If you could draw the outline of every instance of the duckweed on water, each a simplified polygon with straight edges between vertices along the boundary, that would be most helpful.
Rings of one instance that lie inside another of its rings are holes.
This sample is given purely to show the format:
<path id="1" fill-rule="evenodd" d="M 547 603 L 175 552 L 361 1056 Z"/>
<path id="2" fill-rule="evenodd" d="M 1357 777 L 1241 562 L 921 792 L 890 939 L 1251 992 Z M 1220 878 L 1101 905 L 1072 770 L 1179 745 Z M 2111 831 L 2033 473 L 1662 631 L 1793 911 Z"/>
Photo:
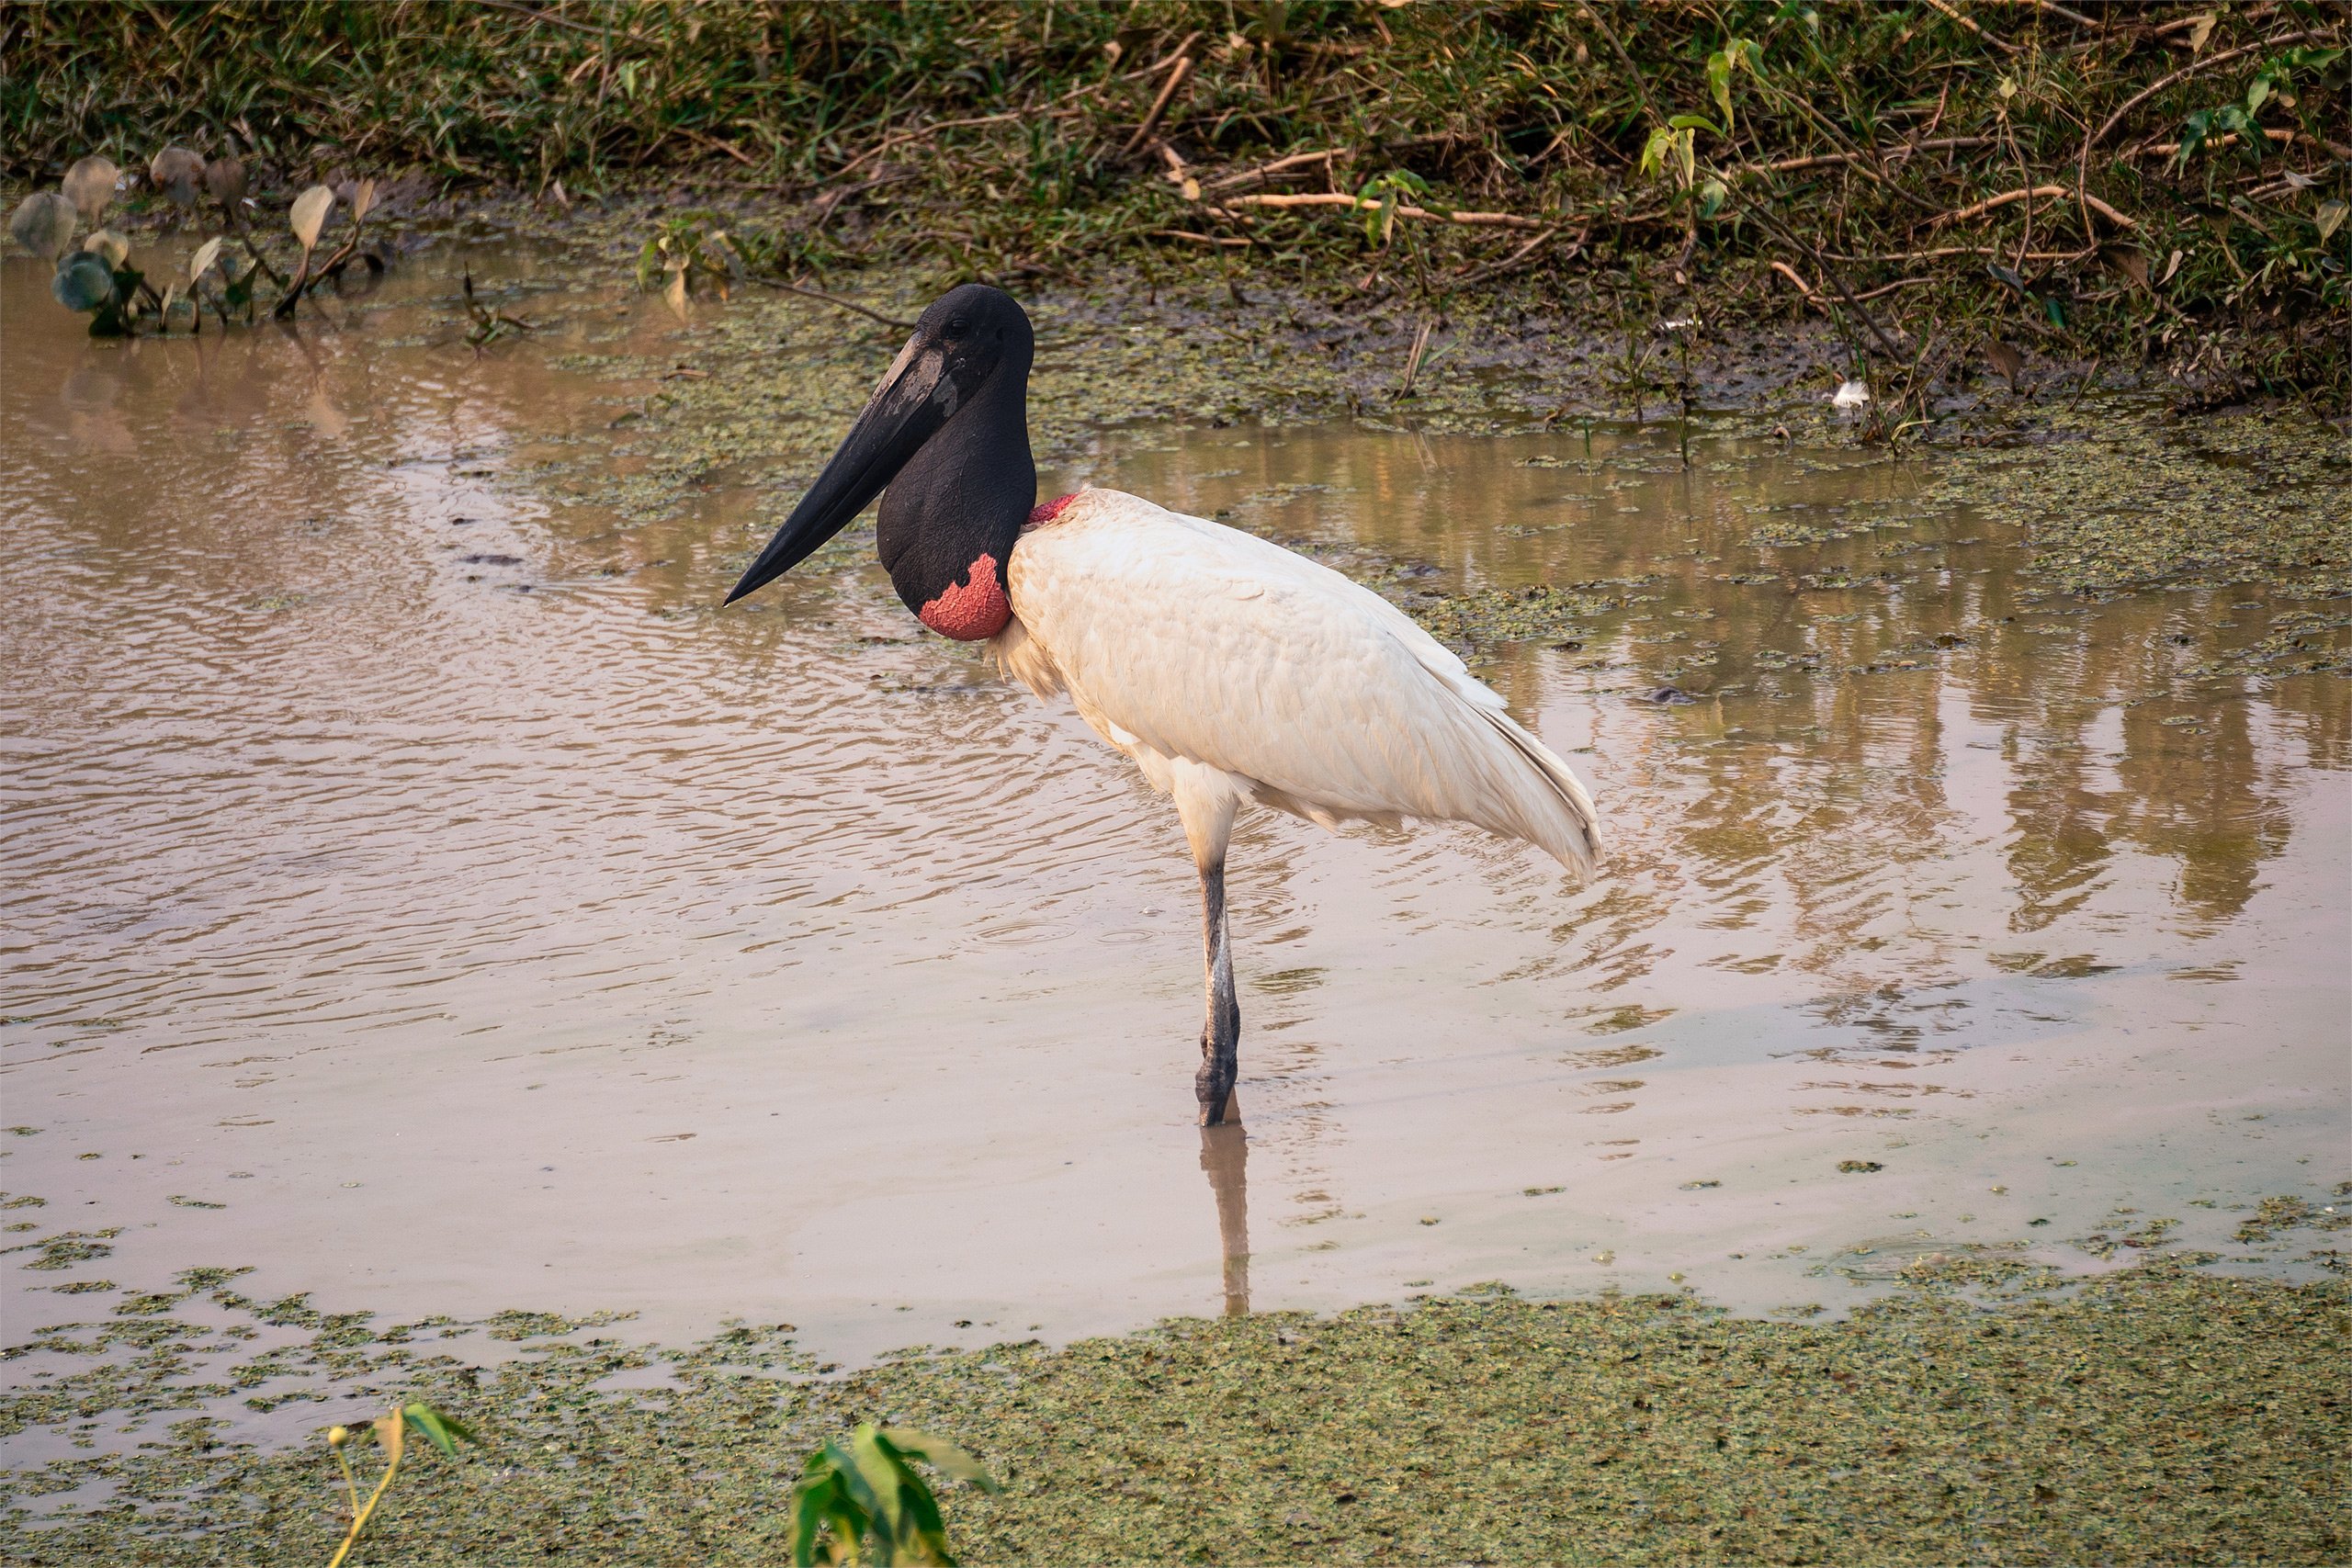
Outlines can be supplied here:
<path id="1" fill-rule="evenodd" d="M 1992 519 L 2023 527 L 2036 552 L 2031 569 L 2074 592 L 2114 592 L 2161 586 L 2259 583 L 2316 596 L 2352 595 L 2352 442 L 2300 412 L 2165 422 L 2115 410 L 2063 421 L 2052 445 L 1961 451 L 1940 460 L 1927 491 L 1928 499 L 1968 504 Z"/>
<path id="2" fill-rule="evenodd" d="M 143 1415 L 148 1443 L 121 1455 L 93 1451 L 0 1476 L 0 1539 L 13 1562 L 246 1563 L 265 1540 L 279 1561 L 322 1560 L 340 1533 L 338 1493 L 312 1450 L 232 1443 L 205 1417 L 155 1427 L 202 1396 L 298 1380 L 311 1397 L 429 1400 L 477 1424 L 484 1449 L 419 1464 L 369 1548 L 377 1560 L 412 1564 L 782 1561 L 788 1488 L 811 1443 L 865 1418 L 925 1427 L 967 1446 L 1009 1483 L 1005 1496 L 949 1495 L 950 1529 L 967 1562 L 1546 1561 L 1813 1562 L 2340 1561 L 2350 1547 L 2339 1512 L 2352 1437 L 2344 1344 L 2352 1302 L 2340 1284 L 2216 1278 L 2161 1258 L 2063 1292 L 2045 1269 L 1939 1253 L 1902 1269 L 1903 1292 L 1844 1320 L 1735 1320 L 1683 1296 L 1538 1303 L 1491 1287 L 1399 1309 L 1175 1322 L 1118 1338 L 921 1354 L 828 1379 L 792 1343 L 788 1325 L 738 1325 L 687 1349 L 641 1348 L 594 1334 L 596 1323 L 508 1314 L 523 1353 L 485 1367 L 447 1353 L 474 1326 L 439 1319 L 391 1328 L 238 1295 L 230 1270 L 198 1271 L 110 1321 L 46 1329 L 12 1355 L 53 1375 L 17 1380 L 0 1430 L 61 1423 L 87 1435 Z M 204 1383 L 203 1352 L 276 1331 L 284 1342 Z M 615 1374 L 652 1371 L 658 1387 L 607 1388 Z"/>

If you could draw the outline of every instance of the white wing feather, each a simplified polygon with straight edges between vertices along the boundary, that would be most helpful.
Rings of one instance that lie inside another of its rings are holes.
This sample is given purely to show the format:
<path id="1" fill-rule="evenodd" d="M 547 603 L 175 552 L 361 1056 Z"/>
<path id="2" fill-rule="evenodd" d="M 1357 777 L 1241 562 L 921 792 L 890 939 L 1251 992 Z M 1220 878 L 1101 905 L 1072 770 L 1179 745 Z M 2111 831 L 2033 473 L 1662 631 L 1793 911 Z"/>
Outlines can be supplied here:
<path id="1" fill-rule="evenodd" d="M 1538 845 L 1580 874 L 1589 874 L 1597 844 L 1594 804 L 1566 765 L 1509 716 L 1502 699 L 1470 675 L 1462 661 L 1383 598 L 1327 568 L 1251 536 L 1117 491 L 1087 490 L 1015 546 L 1007 573 L 1014 620 L 994 643 L 1001 664 L 1042 696 L 1067 690 L 1089 724 L 1167 790 L 1172 761 L 1220 769 L 1256 801 L 1331 825 L 1342 818 L 1393 821 L 1400 816 L 1464 820 Z"/>

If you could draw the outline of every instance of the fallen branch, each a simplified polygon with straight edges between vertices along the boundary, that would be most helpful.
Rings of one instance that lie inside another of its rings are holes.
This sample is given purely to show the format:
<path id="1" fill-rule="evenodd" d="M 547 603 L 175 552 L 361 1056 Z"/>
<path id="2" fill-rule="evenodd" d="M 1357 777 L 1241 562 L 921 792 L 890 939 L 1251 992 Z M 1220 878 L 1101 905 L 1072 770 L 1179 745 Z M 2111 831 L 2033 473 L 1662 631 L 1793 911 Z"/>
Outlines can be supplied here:
<path id="1" fill-rule="evenodd" d="M 1159 121 L 1177 92 L 1193 70 L 1193 61 L 1191 55 L 1180 53 L 1169 70 L 1167 79 L 1160 88 L 1145 118 L 1122 149 L 1122 156 L 1130 155 L 1145 142 Z"/>
<path id="2" fill-rule="evenodd" d="M 2098 19 L 2058 4 L 2053 0 L 2008 0 L 2008 3 L 2027 5 L 2063 17 L 2085 28 L 2099 29 L 2106 25 Z"/>
<path id="3" fill-rule="evenodd" d="M 881 324 L 899 330 L 912 331 L 917 323 L 891 317 L 849 300 L 815 289 L 773 277 L 752 275 L 750 280 L 764 287 L 809 298 L 868 318 Z"/>
<path id="4" fill-rule="evenodd" d="M 1343 207 L 1359 210 L 1380 210 L 1382 201 L 1339 193 L 1304 193 L 1293 195 L 1246 195 L 1229 198 L 1228 206 L 1248 206 L 1276 209 Z M 1507 213 L 1477 211 L 1441 212 L 1401 203 L 1393 209 L 1396 216 L 1411 219 L 1452 222 L 1465 225 L 1541 229 L 1546 226 L 1541 220 Z"/>
<path id="5" fill-rule="evenodd" d="M 1795 270 L 1784 263 L 1775 260 L 1770 264 L 1770 269 L 1789 279 L 1804 297 L 1807 302 L 1827 314 L 1826 299 L 1803 279 Z M 1933 281 L 1927 277 L 1908 277 L 1850 297 L 1857 302 L 1876 299 L 1904 288 Z"/>
<path id="6" fill-rule="evenodd" d="M 1944 0 L 1926 0 L 1931 7 L 1954 21 L 1989 45 L 2010 54 L 2018 53 L 2019 47 L 1987 33 L 1976 23 L 1954 8 Z"/>
<path id="7" fill-rule="evenodd" d="M 1731 172 L 1739 174 L 1784 173 L 1816 166 L 1861 164 L 1866 161 L 1861 153 L 1839 152 L 1795 157 L 1762 164 L 1742 164 Z M 1926 151 L 1971 149 L 1996 145 L 1996 139 L 1986 137 L 1954 137 L 1906 143 L 1888 150 L 1889 158 L 1906 158 L 1914 153 Z"/>
<path id="8" fill-rule="evenodd" d="M 1212 236 L 1186 231 L 1163 229 L 1149 231 L 1155 236 L 1189 242 L 1213 247 L 1247 248 L 1255 243 L 1245 237 L 1228 237 Z"/>
<path id="9" fill-rule="evenodd" d="M 850 197 L 914 177 L 913 173 L 902 171 L 879 176 L 845 186 L 836 186 L 821 194 L 810 205 L 810 227 L 812 231 L 821 230 Z"/>
<path id="10" fill-rule="evenodd" d="M 1007 112 L 999 114 L 938 122 L 887 137 L 835 171 L 835 178 L 844 176 L 866 162 L 893 147 L 944 130 L 1013 121 L 1024 118 L 1020 113 Z"/>
<path id="11" fill-rule="evenodd" d="M 1826 305 L 1813 287 L 1791 266 L 1782 261 L 1775 260 L 1769 264 L 1770 270 L 1787 278 L 1798 290 L 1807 302 L 1826 314 Z"/>
<path id="12" fill-rule="evenodd" d="M 2298 141 L 2324 147 L 2334 157 L 2352 161 L 2352 147 L 2304 132 L 2280 128 L 2264 128 L 2262 133 L 2268 141 L 2283 145 L 2290 145 Z M 2182 145 L 2179 141 L 2163 142 L 2151 141 L 2131 149 L 2122 156 L 2136 158 L 2153 153 L 2168 156 L 2178 152 Z M 2220 137 L 2211 138 L 2200 144 L 2204 148 L 2219 151 L 2239 143 L 2242 139 L 2237 133 L 2229 133 Z"/>
<path id="13" fill-rule="evenodd" d="M 1499 262 L 1469 271 L 1452 279 L 1451 287 L 1465 288 L 1489 281 L 1519 269 L 1532 261 L 1537 253 L 1551 243 L 1562 231 L 1560 227 L 1553 227 L 1536 235 Z M 1589 225 L 1578 231 L 1569 247 L 1568 254 L 1572 256 L 1582 248 L 1589 233 Z"/>
<path id="14" fill-rule="evenodd" d="M 1932 220 L 1928 226 L 1931 230 L 1953 222 L 1975 217 L 2017 201 L 2048 197 L 2062 197 L 2070 194 L 2069 188 L 2053 183 L 2027 188 L 2023 187 L 2003 193 L 1973 205 L 1946 213 Z M 2086 195 L 2082 197 L 2091 209 L 2119 227 L 2132 230 L 2140 226 L 2136 222 L 2100 199 Z"/>
<path id="15" fill-rule="evenodd" d="M 759 168 L 758 161 L 732 143 L 714 135 L 688 128 L 679 127 L 675 130 L 692 141 L 724 153 L 748 167 Z"/>
<path id="16" fill-rule="evenodd" d="M 1904 278 L 1871 290 L 1853 296 L 1856 300 L 1870 300 L 1893 293 L 1902 288 L 1933 281 L 1929 278 L 1921 276 Z"/>
<path id="17" fill-rule="evenodd" d="M 1327 151 L 1289 155 L 1253 168 L 1220 177 L 1202 185 L 1204 194 L 1237 188 L 1309 164 L 1321 163 L 1327 166 L 1335 159 L 1353 159 L 1353 151 L 1346 149 L 1331 149 Z"/>
<path id="18" fill-rule="evenodd" d="M 1948 246 L 1875 255 L 1867 255 L 1824 252 L 1818 254 L 1830 259 L 1860 264 L 1880 264 L 1939 260 L 1958 256 L 1999 256 L 2012 254 L 2000 247 L 1991 246 Z M 2061 262 L 2081 260 L 2096 254 L 2100 248 L 2098 243 L 2075 251 L 2030 251 L 2023 254 L 2019 260 Z"/>

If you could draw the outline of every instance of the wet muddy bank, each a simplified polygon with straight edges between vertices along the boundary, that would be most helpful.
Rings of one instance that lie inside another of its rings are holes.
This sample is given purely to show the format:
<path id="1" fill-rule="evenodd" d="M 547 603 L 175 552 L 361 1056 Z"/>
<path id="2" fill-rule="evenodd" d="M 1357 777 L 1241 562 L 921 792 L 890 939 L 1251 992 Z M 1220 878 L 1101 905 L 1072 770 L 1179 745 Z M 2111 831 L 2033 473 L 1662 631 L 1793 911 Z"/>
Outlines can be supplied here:
<path id="1" fill-rule="evenodd" d="M 1937 1255 L 1913 1260 L 1901 1292 L 1837 1322 L 1731 1318 L 1687 1295 L 1530 1302 L 1498 1288 L 1321 1317 L 1292 1313 L 1183 1321 L 1057 1348 L 1014 1340 L 971 1351 L 913 1347 L 847 1373 L 795 1348 L 791 1324 L 739 1324 L 691 1347 L 644 1347 L 608 1325 L 514 1313 L 481 1325 L 438 1318 L 396 1326 L 242 1295 L 236 1270 L 198 1270 L 174 1291 L 129 1297 L 110 1317 L 37 1335 L 29 1355 L 73 1370 L 0 1409 L 100 1436 L 99 1450 L 0 1474 L 0 1539 L 27 1568 L 110 1562 L 243 1563 L 260 1540 L 287 1562 L 323 1558 L 341 1532 L 332 1464 L 322 1445 L 255 1447 L 217 1418 L 171 1418 L 191 1375 L 318 1426 L 410 1397 L 464 1413 L 485 1440 L 456 1461 L 421 1457 L 374 1533 L 370 1554 L 408 1563 L 774 1562 L 789 1550 L 784 1506 L 804 1454 L 857 1420 L 890 1420 L 953 1436 L 1009 1483 L 994 1499 L 958 1487 L 945 1498 L 953 1542 L 969 1562 L 1522 1561 L 1940 1563 L 1962 1554 L 2012 1561 L 2338 1562 L 2347 1546 L 2339 1507 L 2351 1435 L 2343 1285 L 2211 1277 L 2188 1258 L 2154 1259 L 2068 1290 L 2044 1271 Z M 118 1423 L 152 1410 L 131 1428 L 158 1438 L 125 1456 Z"/>

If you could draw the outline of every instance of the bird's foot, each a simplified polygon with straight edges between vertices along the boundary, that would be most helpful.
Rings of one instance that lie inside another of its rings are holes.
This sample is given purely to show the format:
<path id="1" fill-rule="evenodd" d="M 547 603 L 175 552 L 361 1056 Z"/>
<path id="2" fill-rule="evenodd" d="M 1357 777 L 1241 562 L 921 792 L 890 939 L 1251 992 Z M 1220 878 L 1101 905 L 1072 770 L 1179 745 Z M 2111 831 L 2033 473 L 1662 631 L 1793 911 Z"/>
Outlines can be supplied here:
<path id="1" fill-rule="evenodd" d="M 1204 1041 L 1204 1059 L 1195 1077 L 1195 1090 L 1199 1107 L 1199 1125 L 1213 1128 L 1238 1119 L 1238 1110 L 1234 1090 L 1238 1069 L 1236 1056 L 1218 1052 L 1211 1042 Z"/>

